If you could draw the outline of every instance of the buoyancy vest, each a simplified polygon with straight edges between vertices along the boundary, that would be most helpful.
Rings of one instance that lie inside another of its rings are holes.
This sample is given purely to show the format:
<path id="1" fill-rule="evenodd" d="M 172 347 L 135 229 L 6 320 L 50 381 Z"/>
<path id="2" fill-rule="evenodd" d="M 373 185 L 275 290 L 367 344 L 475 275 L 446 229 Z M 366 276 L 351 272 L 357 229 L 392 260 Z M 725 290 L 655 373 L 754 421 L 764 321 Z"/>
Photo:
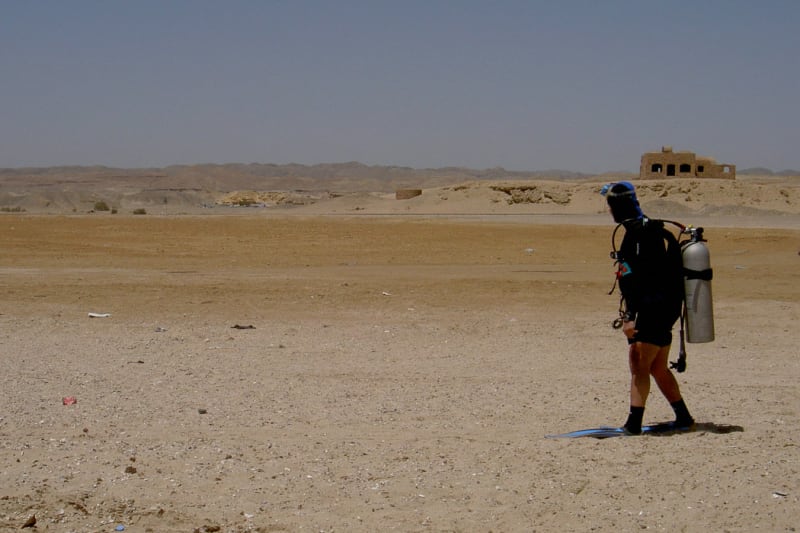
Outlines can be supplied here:
<path id="1" fill-rule="evenodd" d="M 640 312 L 657 312 L 663 316 L 676 319 L 680 316 L 684 297 L 683 270 L 680 245 L 673 233 L 664 227 L 664 221 L 643 217 L 622 222 L 626 231 L 619 249 L 615 252 L 618 269 L 617 276 L 626 312 L 633 314 Z"/>

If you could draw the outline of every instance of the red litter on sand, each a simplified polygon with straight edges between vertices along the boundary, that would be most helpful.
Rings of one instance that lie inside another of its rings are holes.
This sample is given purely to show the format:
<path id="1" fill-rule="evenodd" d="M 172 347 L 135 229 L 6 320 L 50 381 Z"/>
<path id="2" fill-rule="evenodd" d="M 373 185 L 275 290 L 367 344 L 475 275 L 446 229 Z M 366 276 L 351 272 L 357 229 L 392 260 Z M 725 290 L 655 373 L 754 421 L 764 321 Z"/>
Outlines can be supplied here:
<path id="1" fill-rule="evenodd" d="M 77 403 L 77 398 L 73 396 L 68 396 L 70 397 L 63 397 L 62 400 L 63 405 L 67 406 L 69 405 L 73 405 Z"/>

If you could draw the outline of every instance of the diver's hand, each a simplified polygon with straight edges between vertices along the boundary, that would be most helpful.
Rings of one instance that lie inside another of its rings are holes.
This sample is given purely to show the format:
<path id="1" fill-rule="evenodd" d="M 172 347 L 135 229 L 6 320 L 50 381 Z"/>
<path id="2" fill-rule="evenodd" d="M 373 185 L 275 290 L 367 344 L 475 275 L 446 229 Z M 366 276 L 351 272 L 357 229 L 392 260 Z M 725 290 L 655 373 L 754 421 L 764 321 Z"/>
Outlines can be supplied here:
<path id="1" fill-rule="evenodd" d="M 628 339 L 630 339 L 634 337 L 638 331 L 635 327 L 635 321 L 624 321 L 622 326 L 622 330 Z"/>

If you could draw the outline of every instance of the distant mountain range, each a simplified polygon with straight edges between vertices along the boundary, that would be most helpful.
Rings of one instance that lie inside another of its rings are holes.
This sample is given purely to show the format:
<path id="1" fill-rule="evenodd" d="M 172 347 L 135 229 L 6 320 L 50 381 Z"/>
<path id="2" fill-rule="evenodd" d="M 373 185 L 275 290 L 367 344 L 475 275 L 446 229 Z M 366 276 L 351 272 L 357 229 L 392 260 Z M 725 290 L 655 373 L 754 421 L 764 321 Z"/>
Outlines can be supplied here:
<path id="1" fill-rule="evenodd" d="M 277 177 L 300 176 L 321 179 L 332 179 L 343 176 L 351 177 L 365 177 L 373 179 L 391 179 L 401 175 L 429 176 L 434 175 L 465 176 L 476 179 L 522 179 L 530 177 L 539 179 L 544 178 L 575 179 L 607 175 L 632 175 L 631 171 L 618 171 L 589 174 L 560 169 L 552 169 L 533 171 L 508 170 L 502 167 L 479 169 L 460 167 L 419 168 L 395 166 L 369 165 L 358 162 L 346 162 L 309 165 L 293 163 L 286 164 L 252 163 L 201 164 L 191 165 L 172 165 L 165 167 L 128 168 L 110 167 L 102 165 L 0 168 L 0 179 L 11 177 L 30 176 L 96 176 L 100 175 L 129 176 L 179 176 L 188 174 L 229 175 L 243 175 L 263 177 Z M 788 169 L 777 171 L 764 167 L 737 169 L 737 174 L 754 175 L 800 176 L 800 170 Z"/>
<path id="2" fill-rule="evenodd" d="M 140 187 L 170 189 L 190 189 L 216 192 L 243 189 L 272 190 L 320 190 L 348 192 L 357 191 L 377 191 L 390 192 L 400 188 L 421 188 L 441 186 L 465 181 L 551 179 L 562 180 L 586 179 L 603 176 L 612 176 L 616 178 L 635 178 L 636 174 L 624 171 L 589 174 L 559 169 L 535 171 L 518 171 L 497 167 L 485 169 L 473 169 L 464 167 L 418 168 L 393 166 L 368 165 L 356 162 L 308 165 L 298 164 L 237 163 L 219 164 L 175 165 L 159 168 L 118 168 L 102 166 L 73 166 L 10 168 L 0 169 L 0 186 L 9 188 L 48 187 L 75 188 L 82 184 L 95 186 Z M 800 176 L 800 171 L 794 170 L 773 171 L 763 167 L 736 170 L 738 174 L 744 176 Z"/>
<path id="3" fill-rule="evenodd" d="M 791 169 L 788 169 L 775 172 L 768 168 L 762 167 L 753 167 L 755 168 L 741 169 L 737 169 L 737 174 L 742 175 L 763 175 L 770 176 L 768 175 L 783 176 L 800 176 L 800 171 Z"/>
<path id="4" fill-rule="evenodd" d="M 228 191 L 240 189 L 277 190 L 294 190 L 379 191 L 390 192 L 403 187 L 422 188 L 475 180 L 576 179 L 591 177 L 590 175 L 562 170 L 532 171 L 513 171 L 498 167 L 480 170 L 458 167 L 419 169 L 408 167 L 368 165 L 356 162 L 311 165 L 293 164 L 280 165 L 255 163 L 245 164 L 235 163 L 223 164 L 177 165 L 160 168 L 125 169 L 100 166 L 76 166 L 0 169 L 0 186 L 20 187 L 31 186 L 74 186 L 91 183 L 106 186 L 130 186 L 154 188 L 189 188 L 210 191 Z"/>

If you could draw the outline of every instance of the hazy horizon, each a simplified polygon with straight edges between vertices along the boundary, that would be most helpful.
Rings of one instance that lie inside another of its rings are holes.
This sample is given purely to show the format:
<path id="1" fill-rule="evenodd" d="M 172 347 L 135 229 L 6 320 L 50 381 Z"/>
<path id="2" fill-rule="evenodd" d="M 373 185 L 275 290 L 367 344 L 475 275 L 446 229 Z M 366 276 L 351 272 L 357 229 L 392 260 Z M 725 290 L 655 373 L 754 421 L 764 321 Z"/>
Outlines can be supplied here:
<path id="1" fill-rule="evenodd" d="M 66 168 L 77 168 L 81 169 L 104 168 L 111 170 L 135 171 L 158 170 L 174 167 L 197 167 L 210 166 L 223 167 L 228 165 L 237 166 L 259 165 L 270 166 L 302 166 L 306 167 L 362 165 L 374 168 L 407 168 L 417 172 L 452 170 L 461 170 L 475 172 L 489 172 L 495 170 L 500 170 L 510 173 L 527 173 L 540 175 L 555 174 L 569 174 L 590 176 L 595 175 L 633 174 L 638 176 L 639 170 L 609 170 L 597 172 L 580 172 L 565 168 L 537 169 L 511 169 L 503 167 L 491 167 L 483 168 L 452 165 L 444 167 L 414 167 L 406 165 L 392 165 L 368 164 L 356 161 L 338 162 L 322 162 L 310 164 L 293 162 L 279 164 L 267 162 L 235 162 L 231 161 L 223 163 L 208 162 L 202 163 L 184 163 L 159 166 L 135 167 L 123 167 L 98 164 L 88 165 L 63 165 L 0 167 L 0 170 L 8 170 L 22 172 L 29 170 L 48 170 Z M 772 174 L 777 175 L 800 176 L 800 169 L 774 169 L 766 167 L 751 167 L 747 168 L 736 169 L 737 174 L 767 175 Z"/>
<path id="2" fill-rule="evenodd" d="M 607 2 L 449 1 L 370 2 L 364 1 L 230 2 L 146 0 L 129 4 L 92 1 L 3 3 L 0 8 L 0 168 L 102 165 L 117 168 L 158 168 L 175 165 L 245 163 L 310 165 L 343 162 L 422 169 L 456 167 L 537 172 L 552 169 L 583 173 L 637 172 L 641 154 L 669 145 L 743 168 L 763 167 L 776 172 L 800 168 L 800 154 L 796 147 L 800 72 L 793 57 L 799 46 L 800 4 L 786 0 L 756 4 L 738 0 L 660 4 L 615 0 Z"/>

